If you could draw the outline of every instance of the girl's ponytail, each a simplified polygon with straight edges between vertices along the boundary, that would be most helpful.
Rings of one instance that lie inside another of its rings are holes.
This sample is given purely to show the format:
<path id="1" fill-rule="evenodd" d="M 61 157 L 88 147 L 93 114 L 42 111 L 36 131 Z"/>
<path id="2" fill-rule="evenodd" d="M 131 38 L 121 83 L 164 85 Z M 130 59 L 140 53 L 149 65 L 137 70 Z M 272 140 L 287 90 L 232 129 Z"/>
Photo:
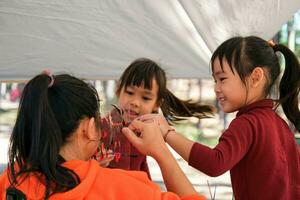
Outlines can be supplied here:
<path id="1" fill-rule="evenodd" d="M 189 100 L 182 100 L 177 97 L 171 92 L 167 89 L 166 90 L 163 99 L 161 100 L 161 104 L 160 106 L 164 116 L 166 117 L 169 122 L 169 123 L 173 123 L 177 121 L 183 120 L 189 117 L 204 118 L 212 116 L 214 110 L 212 106 L 204 105 L 203 106 L 200 102 Z"/>
<path id="2" fill-rule="evenodd" d="M 284 55 L 285 59 L 285 68 L 284 73 L 281 79 L 279 89 L 280 93 L 280 97 L 279 101 L 281 104 L 284 112 L 288 119 L 295 125 L 296 129 L 300 132 L 300 113 L 298 105 L 299 105 L 299 101 L 298 97 L 300 88 L 300 65 L 298 59 L 294 53 L 288 48 L 283 45 L 279 44 L 276 44 L 273 48 L 275 52 L 278 51 L 282 53 Z"/>

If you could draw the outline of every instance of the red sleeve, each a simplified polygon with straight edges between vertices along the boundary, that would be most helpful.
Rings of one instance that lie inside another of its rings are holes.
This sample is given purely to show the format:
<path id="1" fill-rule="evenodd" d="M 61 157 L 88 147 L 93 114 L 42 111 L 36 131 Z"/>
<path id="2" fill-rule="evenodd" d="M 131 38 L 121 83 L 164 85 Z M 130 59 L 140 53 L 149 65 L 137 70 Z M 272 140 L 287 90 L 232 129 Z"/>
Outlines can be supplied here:
<path id="1" fill-rule="evenodd" d="M 299 163 L 300 161 L 300 146 L 298 146 L 298 151 Z"/>
<path id="2" fill-rule="evenodd" d="M 224 173 L 229 170 L 237 163 L 242 159 L 247 152 L 252 142 L 253 138 L 253 128 L 250 121 L 244 115 L 233 120 L 228 129 L 222 134 L 216 147 L 212 149 L 208 147 L 198 143 L 194 143 L 190 153 L 189 160 L 189 165 L 210 176 L 218 176 Z"/>

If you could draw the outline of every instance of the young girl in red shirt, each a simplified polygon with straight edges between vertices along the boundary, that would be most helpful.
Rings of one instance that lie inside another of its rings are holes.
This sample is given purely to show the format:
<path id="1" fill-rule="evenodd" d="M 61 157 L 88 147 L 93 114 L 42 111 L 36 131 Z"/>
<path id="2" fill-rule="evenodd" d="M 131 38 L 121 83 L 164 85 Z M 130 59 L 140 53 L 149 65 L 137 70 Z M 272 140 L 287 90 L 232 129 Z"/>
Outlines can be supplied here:
<path id="1" fill-rule="evenodd" d="M 295 126 L 296 130 L 300 131 L 299 93 L 300 87 L 300 67 L 298 59 L 293 52 L 283 45 L 269 42 L 254 36 L 247 37 L 235 37 L 227 40 L 218 47 L 213 54 L 211 60 L 213 77 L 215 81 L 215 93 L 223 111 L 227 113 L 238 111 L 236 117 L 222 134 L 216 147 L 211 148 L 189 140 L 171 130 L 164 117 L 151 115 L 140 117 L 139 120 L 155 120 L 159 122 L 166 142 L 173 148 L 192 166 L 210 176 L 218 176 L 230 170 L 233 192 L 236 200 L 245 200 L 260 199 L 264 200 L 273 199 L 300 199 L 300 151 L 293 134 L 288 125 L 275 111 L 278 105 L 281 105 L 288 120 Z M 280 67 L 277 52 L 282 54 L 285 59 L 285 68 L 279 86 L 280 95 L 278 100 L 269 99 L 269 93 L 280 74 Z"/>
<path id="2" fill-rule="evenodd" d="M 212 111 L 212 107 L 203 105 L 198 102 L 194 102 L 189 100 L 185 101 L 178 98 L 170 91 L 166 88 L 167 82 L 164 70 L 156 63 L 149 59 L 141 58 L 132 62 L 126 69 L 121 76 L 117 87 L 116 94 L 118 98 L 118 106 L 123 112 L 124 125 L 128 124 L 136 118 L 142 115 L 153 113 L 157 113 L 160 107 L 163 114 L 171 123 L 192 116 L 200 118 L 207 117 Z M 102 165 L 107 165 L 109 161 L 109 167 L 130 170 L 146 171 L 150 179 L 150 175 L 145 155 L 141 154 L 127 139 L 121 132 L 121 128 L 112 127 L 111 120 L 106 117 L 102 121 L 102 130 L 106 135 L 104 139 L 107 147 L 114 152 L 115 159 L 110 162 L 111 158 L 112 157 L 104 156 L 107 160 L 106 163 L 102 161 Z M 112 119 L 116 113 L 116 109 L 110 114 Z M 115 131 L 114 138 L 112 142 L 111 137 L 112 131 Z"/>

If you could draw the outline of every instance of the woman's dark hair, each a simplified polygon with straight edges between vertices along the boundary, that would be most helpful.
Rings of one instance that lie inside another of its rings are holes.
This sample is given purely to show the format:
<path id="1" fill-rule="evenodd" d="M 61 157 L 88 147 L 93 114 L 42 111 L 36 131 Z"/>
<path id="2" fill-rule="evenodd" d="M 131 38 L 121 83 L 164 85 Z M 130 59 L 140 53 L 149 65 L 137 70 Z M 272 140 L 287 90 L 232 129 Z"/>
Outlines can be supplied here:
<path id="1" fill-rule="evenodd" d="M 170 123 L 173 123 L 177 121 L 182 120 L 188 117 L 195 117 L 200 118 L 209 117 L 213 112 L 213 107 L 205 105 L 203 105 L 199 102 L 194 101 L 190 100 L 182 100 L 176 97 L 172 92 L 167 89 L 167 81 L 166 76 L 164 71 L 158 64 L 151 60 L 146 58 L 139 58 L 131 63 L 126 69 L 120 77 L 117 89 L 117 94 L 120 94 L 121 90 L 129 86 L 139 86 L 143 85 L 147 89 L 152 89 L 152 80 L 155 79 L 157 83 L 158 87 L 158 96 L 157 103 L 159 104 L 164 116 L 165 116 Z"/>
<path id="2" fill-rule="evenodd" d="M 278 51 L 282 53 L 285 59 L 285 67 L 283 75 L 280 82 L 279 91 L 280 95 L 277 103 L 281 104 L 285 114 L 289 120 L 293 123 L 298 131 L 300 131 L 300 113 L 298 105 L 298 99 L 300 84 L 300 67 L 298 59 L 292 51 L 284 45 L 278 44 L 273 44 L 255 36 L 251 36 L 247 37 L 234 37 L 225 41 L 216 49 L 211 58 L 212 69 L 213 71 L 213 63 L 215 59 L 219 59 L 223 70 L 223 60 L 225 58 L 234 74 L 233 68 L 234 68 L 245 85 L 245 78 L 252 73 L 252 71 L 257 67 L 263 67 L 267 73 L 267 84 L 265 88 L 265 96 L 267 96 L 279 75 L 280 73 L 280 67 L 277 52 Z"/>
<path id="3" fill-rule="evenodd" d="M 51 80 L 51 76 L 44 74 L 39 74 L 28 82 L 25 87 L 20 100 L 20 104 L 15 125 L 10 139 L 9 156 L 9 178 L 12 185 L 16 186 L 32 173 L 38 174 L 45 185 L 45 199 L 48 199 L 54 193 L 67 191 L 75 187 L 80 183 L 79 177 L 73 171 L 61 166 L 62 160 L 59 154 L 60 148 L 78 127 L 81 119 L 94 117 L 99 119 L 99 100 L 97 92 L 92 86 L 79 79 L 67 74 L 53 76 L 54 81 L 52 86 Z M 99 127 L 99 121 L 96 122 Z"/>

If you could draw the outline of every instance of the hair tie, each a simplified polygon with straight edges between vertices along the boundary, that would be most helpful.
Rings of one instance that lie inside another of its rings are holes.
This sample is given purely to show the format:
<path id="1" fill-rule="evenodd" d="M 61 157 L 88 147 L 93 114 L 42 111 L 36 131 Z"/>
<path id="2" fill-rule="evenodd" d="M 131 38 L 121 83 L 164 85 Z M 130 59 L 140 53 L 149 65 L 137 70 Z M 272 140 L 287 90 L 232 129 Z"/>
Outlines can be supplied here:
<path id="1" fill-rule="evenodd" d="M 50 79 L 50 81 L 48 85 L 48 88 L 52 87 L 54 83 L 54 78 L 50 71 L 51 70 L 45 69 L 47 70 L 43 70 L 42 74 L 43 74 L 47 75 Z"/>
<path id="2" fill-rule="evenodd" d="M 275 45 L 275 44 L 273 40 L 269 40 L 268 42 L 269 46 L 273 48 Z"/>

